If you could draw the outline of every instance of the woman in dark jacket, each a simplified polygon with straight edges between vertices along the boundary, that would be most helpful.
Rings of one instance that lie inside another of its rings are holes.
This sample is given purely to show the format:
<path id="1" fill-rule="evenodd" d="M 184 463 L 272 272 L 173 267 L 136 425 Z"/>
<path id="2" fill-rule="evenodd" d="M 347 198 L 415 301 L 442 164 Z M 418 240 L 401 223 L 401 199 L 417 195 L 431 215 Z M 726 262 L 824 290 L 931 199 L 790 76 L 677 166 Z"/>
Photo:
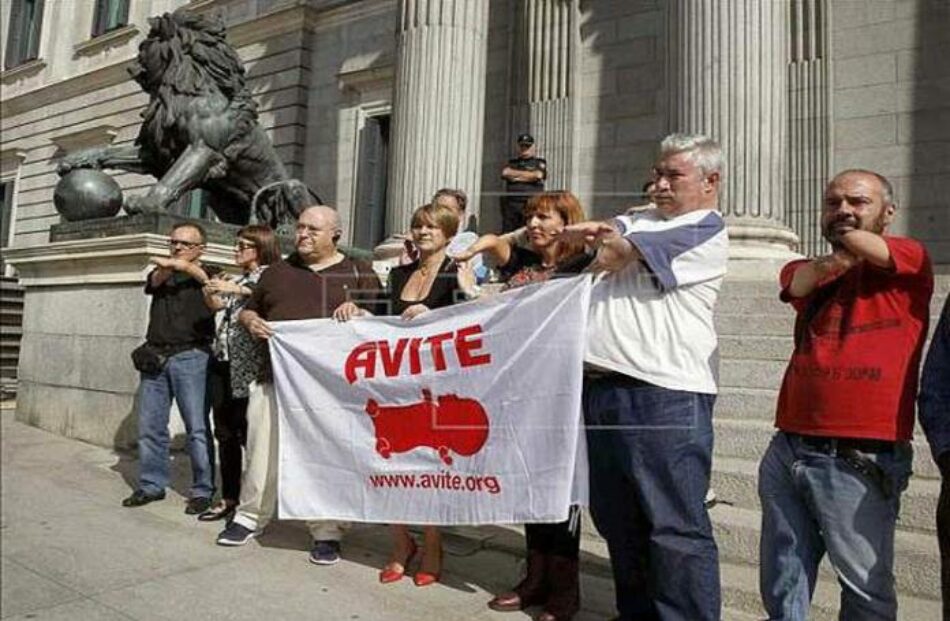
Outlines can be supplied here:
<path id="1" fill-rule="evenodd" d="M 513 244 L 511 238 L 488 235 L 482 237 L 465 252 L 457 256 L 458 260 L 465 260 L 483 251 L 500 271 L 506 290 L 559 276 L 577 274 L 587 267 L 592 258 L 582 243 L 569 243 L 558 238 L 564 227 L 586 219 L 582 206 L 572 192 L 555 191 L 534 195 L 524 206 L 526 248 Z M 580 515 L 578 507 L 572 506 L 567 521 L 555 524 L 526 524 L 527 576 L 510 591 L 497 596 L 488 603 L 489 607 L 497 611 L 514 611 L 537 605 L 544 607 L 538 621 L 568 621 L 579 610 L 580 602 L 578 561 L 580 536 Z"/>

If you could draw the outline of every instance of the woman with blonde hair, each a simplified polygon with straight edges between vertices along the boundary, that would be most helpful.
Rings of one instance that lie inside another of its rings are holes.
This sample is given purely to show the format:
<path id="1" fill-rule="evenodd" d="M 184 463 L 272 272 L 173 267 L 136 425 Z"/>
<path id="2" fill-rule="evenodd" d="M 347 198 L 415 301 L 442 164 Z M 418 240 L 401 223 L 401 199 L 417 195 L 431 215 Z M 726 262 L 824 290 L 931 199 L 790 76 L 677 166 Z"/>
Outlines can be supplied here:
<path id="1" fill-rule="evenodd" d="M 422 206 L 413 213 L 411 221 L 411 238 L 419 256 L 411 263 L 393 268 L 389 277 L 389 315 L 399 315 L 404 319 L 409 320 L 431 310 L 454 304 L 461 296 L 456 265 L 446 254 L 446 248 L 459 227 L 458 211 L 444 204 L 434 203 Z M 393 550 L 390 560 L 379 573 L 380 583 L 396 582 L 404 576 L 408 566 L 418 552 L 418 546 L 410 534 L 406 524 L 392 524 L 391 529 L 393 540 Z M 427 586 L 439 581 L 441 575 L 442 557 L 441 536 L 437 526 L 426 526 L 423 530 L 424 535 L 423 552 L 419 569 L 412 578 L 416 586 Z"/>

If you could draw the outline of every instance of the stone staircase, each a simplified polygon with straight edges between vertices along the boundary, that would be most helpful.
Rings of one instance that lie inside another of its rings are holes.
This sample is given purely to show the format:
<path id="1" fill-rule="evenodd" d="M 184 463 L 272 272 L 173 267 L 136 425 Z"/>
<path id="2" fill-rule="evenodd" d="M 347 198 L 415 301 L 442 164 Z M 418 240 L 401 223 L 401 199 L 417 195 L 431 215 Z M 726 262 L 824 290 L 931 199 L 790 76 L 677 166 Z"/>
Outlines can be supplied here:
<path id="1" fill-rule="evenodd" d="M 23 289 L 14 278 L 0 277 L 0 399 L 7 399 L 15 396 L 17 383 L 17 367 L 19 355 L 20 341 L 22 334 L 23 302 Z"/>
<path id="2" fill-rule="evenodd" d="M 715 411 L 716 446 L 713 468 L 713 485 L 720 503 L 711 510 L 722 560 L 724 603 L 727 609 L 754 615 L 763 615 L 758 594 L 758 555 L 760 516 L 756 487 L 758 464 L 773 432 L 774 409 L 778 390 L 792 346 L 793 312 L 778 300 L 775 280 L 727 280 L 718 303 L 717 322 L 721 348 L 721 391 Z M 915 437 L 914 477 L 903 497 L 897 536 L 895 569 L 902 619 L 920 621 L 940 619 L 939 559 L 935 531 L 935 511 L 939 488 L 939 474 L 920 430 Z M 839 589 L 829 565 L 824 564 L 810 619 L 836 619 Z M 950 275 L 939 276 L 930 314 L 935 325 L 944 298 L 950 290 Z"/>

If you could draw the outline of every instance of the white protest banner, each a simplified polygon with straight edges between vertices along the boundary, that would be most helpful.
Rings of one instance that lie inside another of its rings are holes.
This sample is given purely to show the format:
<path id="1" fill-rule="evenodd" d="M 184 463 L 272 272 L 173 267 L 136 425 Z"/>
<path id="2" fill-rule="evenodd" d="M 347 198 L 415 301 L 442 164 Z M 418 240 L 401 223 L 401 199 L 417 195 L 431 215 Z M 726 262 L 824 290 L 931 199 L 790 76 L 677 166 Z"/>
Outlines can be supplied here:
<path id="1" fill-rule="evenodd" d="M 570 503 L 587 504 L 587 466 L 581 412 L 582 365 L 590 284 L 585 276 L 524 287 L 489 298 L 428 312 L 409 321 L 396 317 L 365 317 L 342 323 L 326 320 L 276 322 L 270 344 L 279 413 L 279 514 L 281 518 L 452 525 L 565 521 Z"/>

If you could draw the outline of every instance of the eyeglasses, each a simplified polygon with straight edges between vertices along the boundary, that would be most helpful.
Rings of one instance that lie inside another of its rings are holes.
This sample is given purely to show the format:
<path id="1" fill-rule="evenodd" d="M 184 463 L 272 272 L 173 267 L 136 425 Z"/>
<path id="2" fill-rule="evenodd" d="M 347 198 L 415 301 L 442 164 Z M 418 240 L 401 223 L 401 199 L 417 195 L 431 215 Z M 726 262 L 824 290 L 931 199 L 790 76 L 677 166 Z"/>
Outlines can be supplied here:
<path id="1" fill-rule="evenodd" d="M 192 242 L 183 240 L 169 239 L 168 245 L 173 248 L 180 246 L 186 249 L 193 249 L 202 245 L 202 243 L 198 242 Z"/>
<path id="2" fill-rule="evenodd" d="M 313 238 L 323 232 L 323 229 L 318 228 L 311 225 L 302 224 L 298 224 L 295 229 L 297 234 L 304 234 Z"/>
<path id="3" fill-rule="evenodd" d="M 252 242 L 238 241 L 235 245 L 235 250 L 242 251 L 256 248 L 256 244 Z"/>

